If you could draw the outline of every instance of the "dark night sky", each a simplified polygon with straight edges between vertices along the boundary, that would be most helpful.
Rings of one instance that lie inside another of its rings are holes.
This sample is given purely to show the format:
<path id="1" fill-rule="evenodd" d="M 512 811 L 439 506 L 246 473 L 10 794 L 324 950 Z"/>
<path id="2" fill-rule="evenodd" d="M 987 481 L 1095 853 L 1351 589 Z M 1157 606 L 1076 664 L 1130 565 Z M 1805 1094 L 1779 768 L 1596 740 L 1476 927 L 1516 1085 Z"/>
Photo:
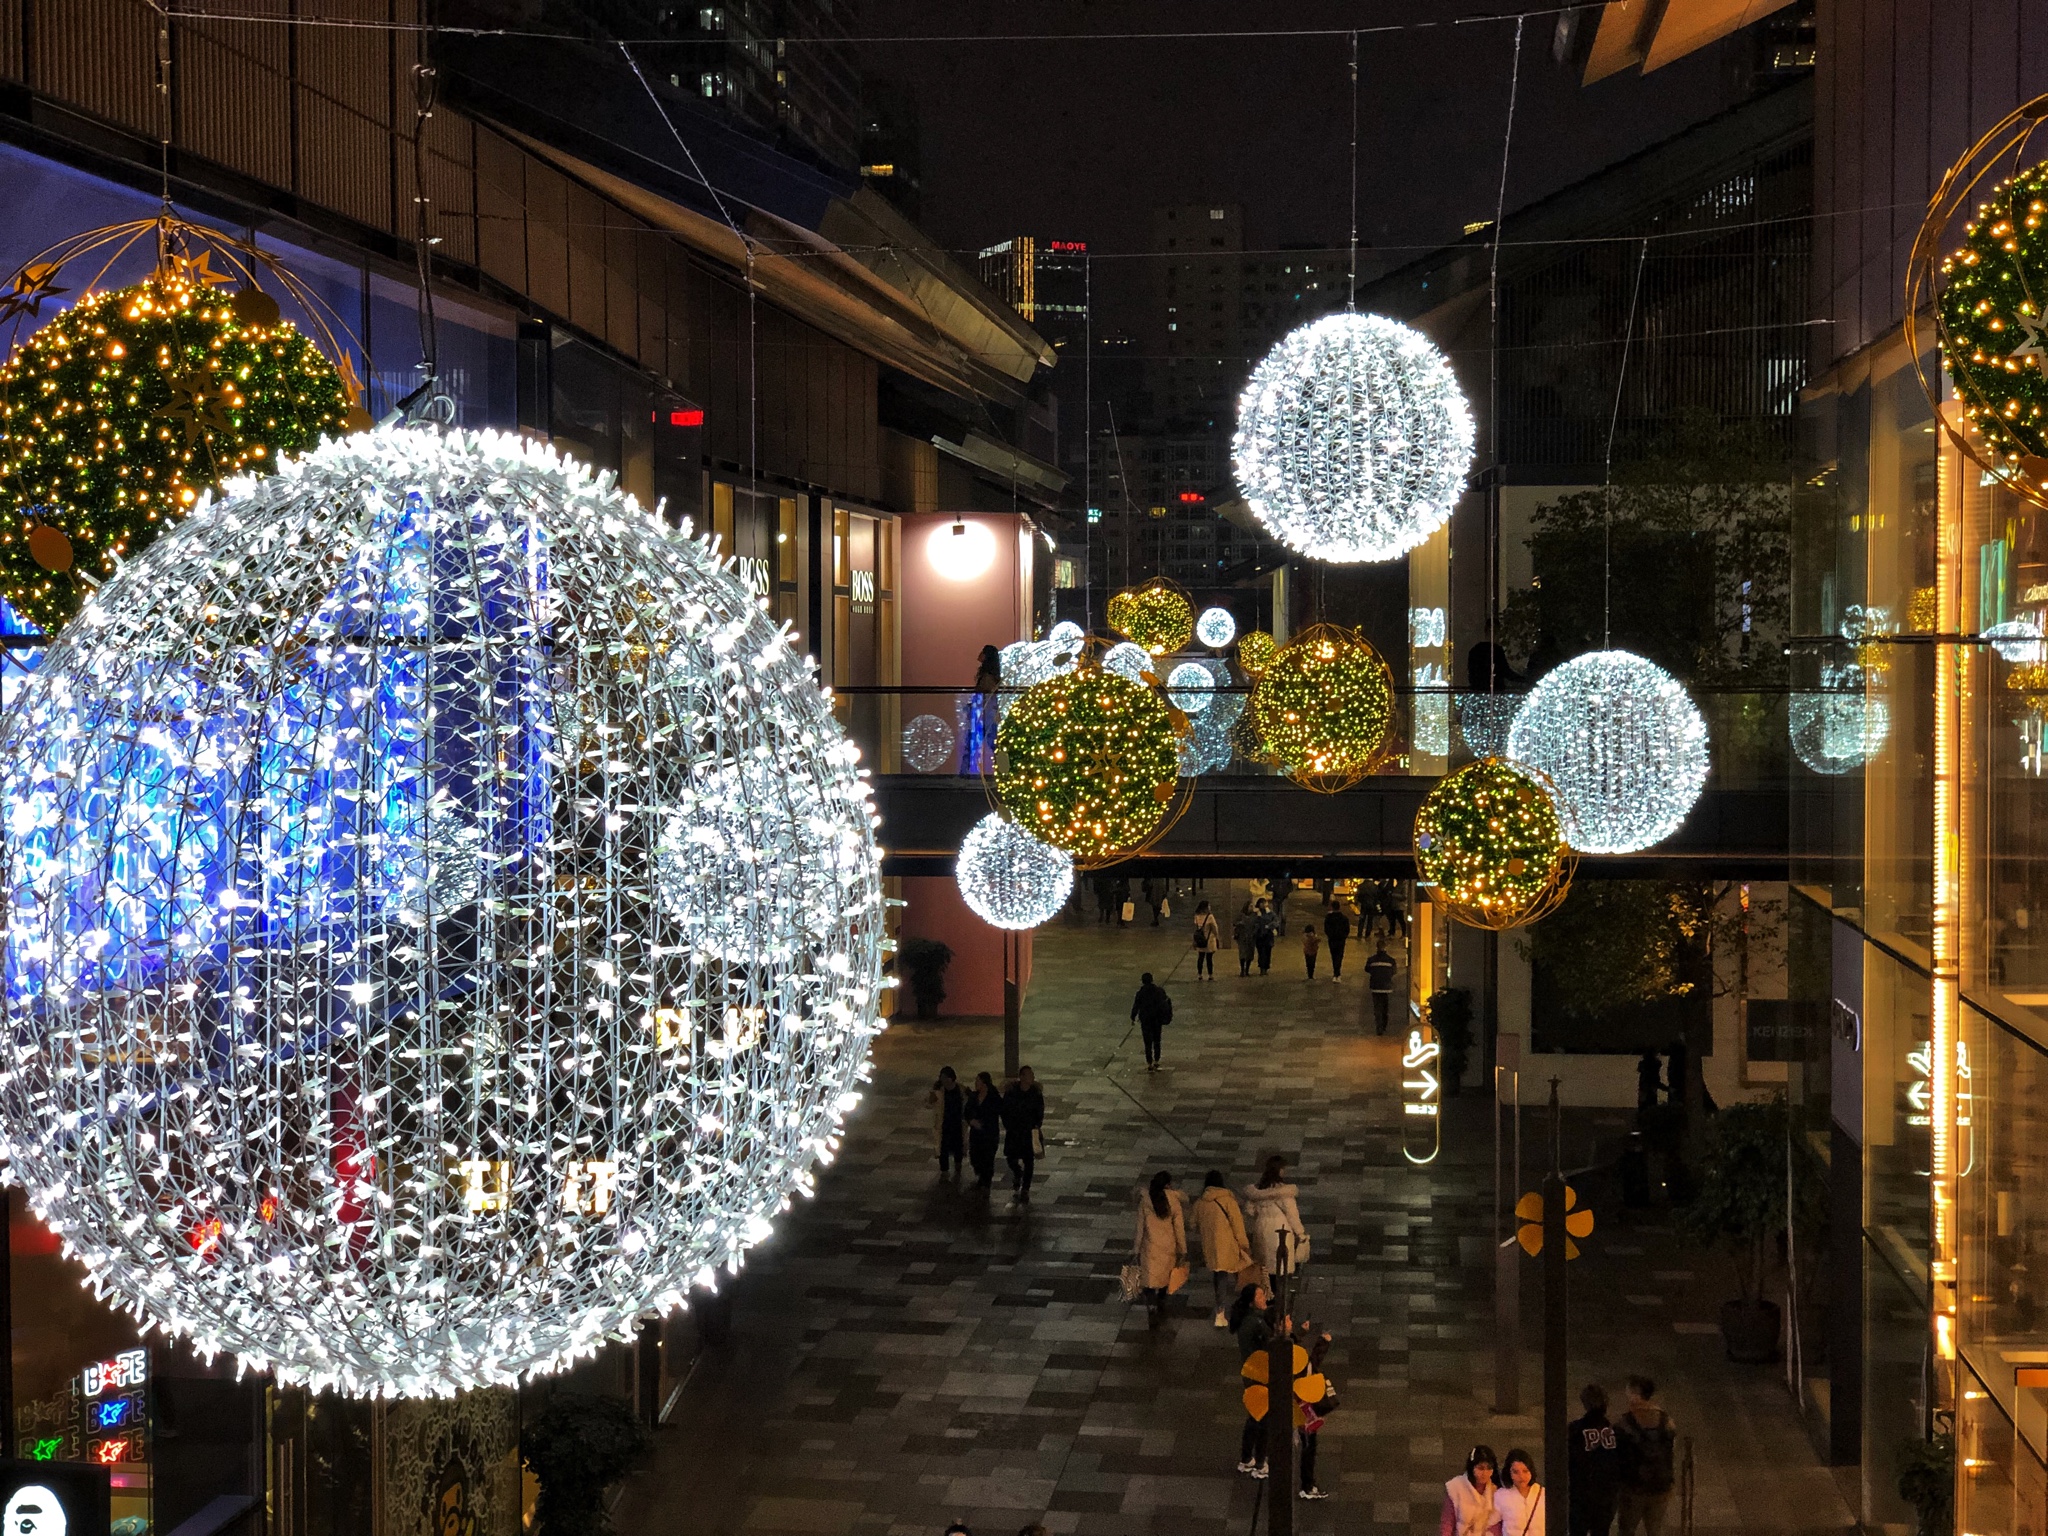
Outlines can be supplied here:
<path id="1" fill-rule="evenodd" d="M 1016 233 L 1086 240 L 1098 258 L 1147 248 L 1152 207 L 1171 201 L 1222 201 L 1243 204 L 1247 247 L 1297 240 L 1342 245 L 1349 225 L 1347 37 L 866 44 L 860 51 L 865 72 L 909 86 L 922 116 L 923 226 L 940 244 L 967 252 Z M 1515 23 L 1493 21 L 1360 38 L 1360 237 L 1391 265 L 1458 236 L 1465 222 L 1492 217 L 1498 189 Z M 1735 39 L 1657 72 L 1580 87 L 1576 69 L 1552 61 L 1553 16 L 1526 22 L 1508 184 L 1509 208 L 1561 187 L 1736 102 L 1736 60 L 1748 58 L 1746 39 Z M 859 30 L 866 37 L 1343 27 L 1436 21 L 1496 7 L 1474 0 L 1182 0 L 864 0 Z M 1098 322 L 1132 324 L 1144 287 L 1140 262 L 1096 265 Z"/>

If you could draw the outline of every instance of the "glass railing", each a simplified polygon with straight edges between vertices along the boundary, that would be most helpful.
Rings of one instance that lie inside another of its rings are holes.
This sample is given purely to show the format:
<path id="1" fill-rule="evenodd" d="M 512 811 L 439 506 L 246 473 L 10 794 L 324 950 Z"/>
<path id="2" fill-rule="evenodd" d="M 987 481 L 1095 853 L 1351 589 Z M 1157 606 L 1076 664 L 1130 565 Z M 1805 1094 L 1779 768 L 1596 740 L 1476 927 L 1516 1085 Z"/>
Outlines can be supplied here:
<path id="1" fill-rule="evenodd" d="M 999 689 L 985 698 L 970 688 L 845 687 L 834 690 L 835 713 L 861 749 L 863 761 L 876 774 L 972 775 L 985 769 L 1000 716 L 1022 689 Z M 1525 694 L 1408 686 L 1397 690 L 1396 711 L 1379 775 L 1434 777 L 1476 758 L 1503 753 L 1509 726 Z M 1792 695 L 1783 689 L 1697 688 L 1692 695 L 1706 722 L 1710 756 L 1709 786 L 1730 789 L 1781 787 L 1795 763 L 1787 721 Z M 1250 684 L 1209 688 L 1177 699 L 1188 713 L 1190 729 L 1181 749 L 1183 775 L 1191 777 L 1277 775 L 1283 771 L 1265 758 L 1248 707 Z"/>

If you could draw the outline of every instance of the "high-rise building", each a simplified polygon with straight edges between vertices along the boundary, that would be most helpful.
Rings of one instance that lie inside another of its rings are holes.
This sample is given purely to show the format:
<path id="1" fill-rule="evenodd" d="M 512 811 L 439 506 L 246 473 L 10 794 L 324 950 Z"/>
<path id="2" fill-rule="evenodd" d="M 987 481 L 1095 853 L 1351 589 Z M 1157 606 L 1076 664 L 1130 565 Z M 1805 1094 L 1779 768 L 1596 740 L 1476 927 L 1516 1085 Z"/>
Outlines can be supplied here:
<path id="1" fill-rule="evenodd" d="M 1019 313 L 1035 330 L 1065 356 L 1081 357 L 1088 327 L 1089 283 L 1086 242 L 1018 236 L 980 251 L 979 274 L 985 286 Z"/>
<path id="2" fill-rule="evenodd" d="M 1241 330 L 1248 366 L 1254 366 L 1274 344 L 1298 327 L 1344 306 L 1349 259 L 1348 251 L 1305 244 L 1282 243 L 1277 249 L 1243 254 L 1240 263 Z M 1361 267 L 1362 278 L 1371 274 Z"/>
<path id="3" fill-rule="evenodd" d="M 1225 416 L 1247 365 L 1241 294 L 1242 210 L 1235 205 L 1189 204 L 1158 207 L 1153 215 L 1153 350 L 1155 357 L 1155 406 L 1169 425 Z"/>

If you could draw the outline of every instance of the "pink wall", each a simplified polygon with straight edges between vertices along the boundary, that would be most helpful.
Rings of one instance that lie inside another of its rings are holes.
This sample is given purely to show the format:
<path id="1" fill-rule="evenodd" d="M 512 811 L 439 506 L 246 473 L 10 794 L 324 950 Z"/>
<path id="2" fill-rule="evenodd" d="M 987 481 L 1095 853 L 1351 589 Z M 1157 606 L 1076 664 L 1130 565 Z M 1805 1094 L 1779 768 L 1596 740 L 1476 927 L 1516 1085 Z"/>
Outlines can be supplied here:
<path id="1" fill-rule="evenodd" d="M 996 557 L 987 571 L 971 581 L 954 581 L 938 574 L 925 551 L 933 530 L 952 526 L 953 513 L 903 516 L 898 604 L 901 617 L 901 680 L 905 686 L 972 686 L 980 647 L 1028 639 L 1031 535 L 1019 516 L 966 513 L 965 522 L 986 526 L 996 539 Z M 937 695 L 907 701 L 905 713 L 928 712 L 950 717 L 950 708 L 940 709 Z"/>
<path id="2" fill-rule="evenodd" d="M 937 939 L 951 947 L 955 955 L 946 977 L 947 996 L 941 1007 L 941 1016 L 1000 1016 L 1003 1012 L 1003 932 L 990 926 L 966 906 L 951 875 L 904 877 L 901 882 L 901 894 L 906 903 L 901 920 L 901 936 Z M 906 982 L 900 991 L 897 1018 L 915 1018 L 915 1004 Z M 1031 962 L 1031 934 L 1020 935 L 1021 974 L 1028 985 Z"/>

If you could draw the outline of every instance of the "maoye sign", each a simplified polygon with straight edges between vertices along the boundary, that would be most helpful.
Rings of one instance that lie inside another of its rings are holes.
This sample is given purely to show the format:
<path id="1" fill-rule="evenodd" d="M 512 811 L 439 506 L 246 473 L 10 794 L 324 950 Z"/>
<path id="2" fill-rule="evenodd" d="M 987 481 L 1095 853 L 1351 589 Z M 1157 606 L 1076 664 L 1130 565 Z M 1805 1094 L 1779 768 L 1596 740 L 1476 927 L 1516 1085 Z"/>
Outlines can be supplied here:
<path id="1" fill-rule="evenodd" d="M 107 1468 L 82 1463 L 0 1459 L 0 1528 L 9 1536 L 109 1536 L 111 1517 L 111 1478 Z"/>

